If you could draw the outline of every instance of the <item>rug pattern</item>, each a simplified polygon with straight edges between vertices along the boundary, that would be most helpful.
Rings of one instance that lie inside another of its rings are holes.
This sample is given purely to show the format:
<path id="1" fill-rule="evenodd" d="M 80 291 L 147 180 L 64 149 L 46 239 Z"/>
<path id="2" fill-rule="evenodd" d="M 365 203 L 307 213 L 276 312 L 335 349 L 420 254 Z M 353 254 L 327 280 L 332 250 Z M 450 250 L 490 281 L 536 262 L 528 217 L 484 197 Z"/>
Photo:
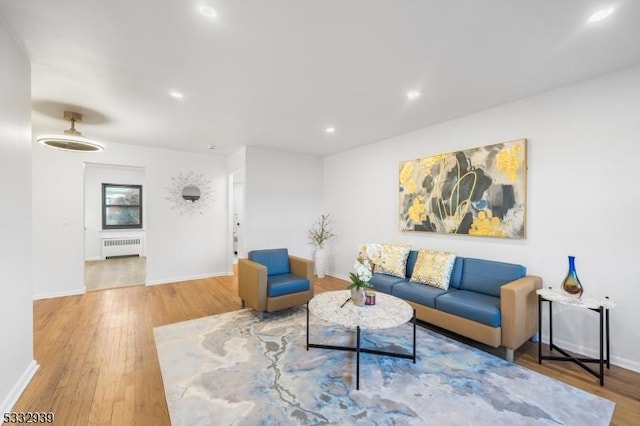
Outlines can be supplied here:
<path id="1" fill-rule="evenodd" d="M 487 425 L 506 424 L 529 425 L 608 425 L 614 410 L 614 403 L 420 327 L 417 332 L 417 364 L 409 360 L 361 353 L 360 391 L 355 389 L 355 353 L 313 348 L 306 350 L 305 307 L 267 315 L 261 323 L 251 310 L 242 310 L 160 327 L 154 330 L 167 401 L 173 425 L 285 425 L 292 424 L 425 425 Z M 409 323 L 395 329 L 370 331 L 363 334 L 362 346 L 391 351 L 408 351 L 411 347 L 412 329 Z M 310 338 L 313 343 L 354 344 L 355 332 L 325 325 L 312 317 Z"/>

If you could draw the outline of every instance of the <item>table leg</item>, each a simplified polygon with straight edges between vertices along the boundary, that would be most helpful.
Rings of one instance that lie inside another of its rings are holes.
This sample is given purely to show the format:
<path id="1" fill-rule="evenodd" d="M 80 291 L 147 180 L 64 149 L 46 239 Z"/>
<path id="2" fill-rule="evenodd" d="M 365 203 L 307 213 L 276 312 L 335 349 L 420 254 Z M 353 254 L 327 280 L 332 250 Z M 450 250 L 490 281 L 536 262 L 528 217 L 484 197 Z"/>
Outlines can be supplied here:
<path id="1" fill-rule="evenodd" d="M 414 308 L 413 313 L 413 362 L 415 365 L 416 361 L 416 311 Z"/>
<path id="2" fill-rule="evenodd" d="M 538 334 L 539 332 L 538 339 L 538 361 L 540 365 L 542 361 L 542 296 L 538 295 Z"/>
<path id="3" fill-rule="evenodd" d="M 604 382 L 604 359 L 603 361 L 604 353 L 604 344 L 603 340 L 604 324 L 604 309 L 601 305 L 599 309 L 600 329 L 600 342 L 599 340 L 600 348 L 600 360 L 599 364 L 600 370 L 600 385 L 603 386 Z"/>
<path id="4" fill-rule="evenodd" d="M 549 346 L 551 351 L 553 351 L 553 328 L 552 317 L 553 319 L 552 311 L 552 307 L 553 303 L 551 301 L 548 303 L 549 309 L 549 328 L 550 326 L 549 335 Z"/>
<path id="5" fill-rule="evenodd" d="M 360 362 L 360 335 L 361 333 L 360 326 L 357 326 L 357 333 L 356 340 L 357 338 L 356 347 L 356 390 L 359 390 Z"/>
<path id="6" fill-rule="evenodd" d="M 606 321 L 606 361 L 607 369 L 611 368 L 610 367 L 610 347 L 609 326 L 609 309 L 605 309 Z"/>

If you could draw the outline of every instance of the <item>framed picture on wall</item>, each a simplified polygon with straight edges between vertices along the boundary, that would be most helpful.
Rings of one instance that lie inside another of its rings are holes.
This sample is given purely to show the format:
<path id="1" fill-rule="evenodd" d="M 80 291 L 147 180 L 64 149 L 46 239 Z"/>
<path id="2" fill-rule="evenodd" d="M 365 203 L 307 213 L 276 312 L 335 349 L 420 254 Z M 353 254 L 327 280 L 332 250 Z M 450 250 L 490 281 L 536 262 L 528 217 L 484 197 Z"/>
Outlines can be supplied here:
<path id="1" fill-rule="evenodd" d="M 102 229 L 137 229 L 142 228 L 142 185 L 130 185 L 102 183 Z"/>
<path id="2" fill-rule="evenodd" d="M 526 183 L 526 138 L 512 141 L 401 162 L 399 166 L 399 187 L 400 227 L 402 231 L 414 231 L 505 238 L 525 238 Z"/>

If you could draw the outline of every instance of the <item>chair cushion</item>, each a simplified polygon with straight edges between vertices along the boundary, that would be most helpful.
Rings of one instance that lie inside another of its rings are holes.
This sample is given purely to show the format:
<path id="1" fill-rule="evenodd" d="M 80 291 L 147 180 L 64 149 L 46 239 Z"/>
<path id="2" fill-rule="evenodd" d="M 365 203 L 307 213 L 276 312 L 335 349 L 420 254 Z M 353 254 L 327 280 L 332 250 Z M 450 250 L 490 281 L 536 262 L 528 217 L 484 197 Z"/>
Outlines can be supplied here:
<path id="1" fill-rule="evenodd" d="M 435 309 L 436 307 L 436 298 L 450 291 L 458 291 L 456 290 L 445 290 L 435 287 L 413 282 L 402 281 L 393 286 L 393 295 L 400 298 L 417 303 Z"/>
<path id="2" fill-rule="evenodd" d="M 267 297 L 274 297 L 310 290 L 310 283 L 308 279 L 291 274 L 283 274 L 279 275 L 269 276 L 267 280 Z"/>
<path id="3" fill-rule="evenodd" d="M 471 291 L 461 290 L 456 290 L 440 296 L 436 299 L 436 309 L 493 327 L 500 327 L 501 323 L 500 298 L 487 295 Z"/>
<path id="4" fill-rule="evenodd" d="M 249 252 L 248 255 L 249 260 L 259 263 L 267 267 L 267 275 L 269 276 L 285 274 L 289 274 L 290 271 L 288 251 L 285 247 L 280 249 L 253 250 Z"/>
<path id="5" fill-rule="evenodd" d="M 370 285 L 371 284 L 375 290 L 383 292 L 388 294 L 392 294 L 392 290 L 395 284 L 405 282 L 407 280 L 386 274 L 374 273 L 370 281 Z"/>
<path id="6" fill-rule="evenodd" d="M 462 274 L 460 289 L 465 290 L 473 291 L 487 295 L 498 297 L 500 296 L 500 287 L 505 284 L 525 276 L 526 272 L 526 268 L 521 265 L 493 261 L 481 259 L 465 258 Z"/>

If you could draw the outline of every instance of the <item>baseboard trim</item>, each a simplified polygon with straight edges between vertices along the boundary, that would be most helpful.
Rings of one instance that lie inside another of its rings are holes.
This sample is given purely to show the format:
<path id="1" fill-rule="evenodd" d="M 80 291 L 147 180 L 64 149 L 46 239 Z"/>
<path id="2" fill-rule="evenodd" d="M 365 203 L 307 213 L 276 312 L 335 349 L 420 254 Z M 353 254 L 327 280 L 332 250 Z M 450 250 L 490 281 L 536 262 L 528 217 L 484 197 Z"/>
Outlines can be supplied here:
<path id="1" fill-rule="evenodd" d="M 37 300 L 53 298 L 61 297 L 78 295 L 82 295 L 86 293 L 85 289 L 80 290 L 75 290 L 59 292 L 51 293 L 37 294 L 33 296 L 33 300 Z"/>
<path id="2" fill-rule="evenodd" d="M 233 275 L 233 272 L 230 272 L 221 272 L 189 276 L 175 277 L 169 279 L 151 280 L 147 280 L 146 285 L 150 286 L 155 285 L 159 285 L 170 284 L 178 282 L 188 281 L 202 279 L 212 278 L 216 277 Z"/>
<path id="3" fill-rule="evenodd" d="M 325 275 L 328 276 L 339 279 L 343 280 L 348 281 L 350 282 L 350 278 L 348 276 L 344 275 L 327 272 L 326 273 Z"/>
<path id="4" fill-rule="evenodd" d="M 5 397 L 0 405 L 0 413 L 11 412 L 14 406 L 23 392 L 26 388 L 37 371 L 39 367 L 38 363 L 33 359 L 25 371 L 14 386 L 10 391 L 8 395 Z"/>

